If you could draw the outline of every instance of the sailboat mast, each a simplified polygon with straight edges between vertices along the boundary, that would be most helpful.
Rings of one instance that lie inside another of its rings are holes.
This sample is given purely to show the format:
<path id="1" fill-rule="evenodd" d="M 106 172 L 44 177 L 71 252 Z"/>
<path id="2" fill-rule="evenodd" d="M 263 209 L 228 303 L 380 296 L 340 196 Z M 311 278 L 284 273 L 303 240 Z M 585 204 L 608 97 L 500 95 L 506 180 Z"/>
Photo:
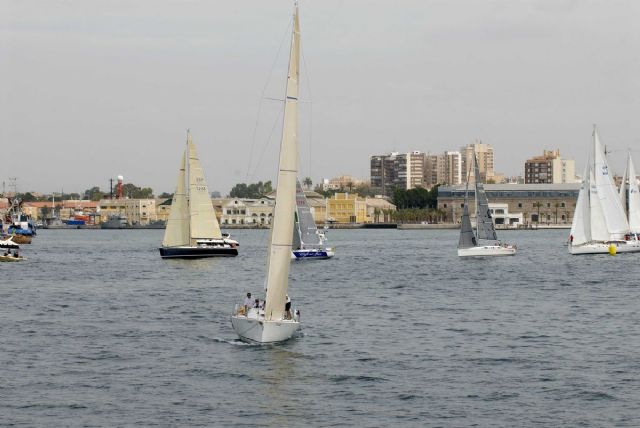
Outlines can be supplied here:
<path id="1" fill-rule="evenodd" d="M 267 272 L 265 320 L 276 320 L 283 319 L 289 275 L 296 202 L 296 186 L 298 167 L 298 150 L 297 146 L 298 118 L 299 68 L 300 44 L 300 33 L 297 1 L 294 6 L 293 25 L 284 111 L 282 138 L 280 149 L 279 168 L 274 212 Z"/>

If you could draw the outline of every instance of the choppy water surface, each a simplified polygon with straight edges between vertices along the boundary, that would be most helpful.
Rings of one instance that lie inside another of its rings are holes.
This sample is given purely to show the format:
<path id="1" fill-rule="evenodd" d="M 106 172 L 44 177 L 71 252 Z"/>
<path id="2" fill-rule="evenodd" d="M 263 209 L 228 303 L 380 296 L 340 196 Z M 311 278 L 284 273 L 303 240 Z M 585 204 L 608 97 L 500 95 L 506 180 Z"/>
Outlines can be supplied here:
<path id="1" fill-rule="evenodd" d="M 92 426 L 154 425 L 167 426 L 479 426 L 640 426 L 639 255 L 597 256 L 569 256 L 563 244 L 567 231 L 503 232 L 503 237 L 520 245 L 517 257 L 462 261 L 456 255 L 457 231 L 350 230 L 328 232 L 338 254 L 334 260 L 293 263 L 290 294 L 302 313 L 303 335 L 279 346 L 249 346 L 237 341 L 228 316 L 246 291 L 260 292 L 264 283 L 266 231 L 239 231 L 233 235 L 242 242 L 239 258 L 190 261 L 162 261 L 157 250 L 163 231 L 77 231 L 44 231 L 22 252 L 30 260 L 20 264 L 0 264 L 0 336 L 0 420 L 5 424 L 51 426 L 83 425 Z"/>

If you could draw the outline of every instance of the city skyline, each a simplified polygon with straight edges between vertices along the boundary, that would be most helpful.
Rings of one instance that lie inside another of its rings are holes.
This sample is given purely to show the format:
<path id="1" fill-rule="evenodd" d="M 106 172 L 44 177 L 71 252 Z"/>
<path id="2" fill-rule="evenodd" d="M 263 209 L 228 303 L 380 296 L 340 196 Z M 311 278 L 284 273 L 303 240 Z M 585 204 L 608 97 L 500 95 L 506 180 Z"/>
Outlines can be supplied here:
<path id="1" fill-rule="evenodd" d="M 303 52 L 300 140 L 301 148 L 300 175 L 319 179 L 348 174 L 361 178 L 369 177 L 369 157 L 375 153 L 420 151 L 437 154 L 481 140 L 495 149 L 495 170 L 508 176 L 521 175 L 525 160 L 547 149 L 558 149 L 581 170 L 589 149 L 593 122 L 598 123 L 602 141 L 610 148 L 612 170 L 621 175 L 627 148 L 640 149 L 640 102 L 639 57 L 627 54 L 640 48 L 640 31 L 634 21 L 640 9 L 635 2 L 590 2 L 484 3 L 470 2 L 446 3 L 407 1 L 400 7 L 390 1 L 338 1 L 300 2 Z M 122 174 L 127 182 L 154 189 L 155 193 L 172 192 L 187 128 L 191 128 L 210 188 L 225 195 L 236 182 L 275 181 L 279 136 L 270 131 L 281 121 L 281 99 L 286 71 L 286 36 L 291 15 L 292 1 L 250 1 L 239 3 L 207 2 L 69 2 L 61 3 L 0 1 L 0 74 L 5 85 L 0 93 L 0 135 L 3 151 L 3 181 L 18 176 L 19 190 L 80 192 L 95 185 L 107 191 L 109 179 Z"/>

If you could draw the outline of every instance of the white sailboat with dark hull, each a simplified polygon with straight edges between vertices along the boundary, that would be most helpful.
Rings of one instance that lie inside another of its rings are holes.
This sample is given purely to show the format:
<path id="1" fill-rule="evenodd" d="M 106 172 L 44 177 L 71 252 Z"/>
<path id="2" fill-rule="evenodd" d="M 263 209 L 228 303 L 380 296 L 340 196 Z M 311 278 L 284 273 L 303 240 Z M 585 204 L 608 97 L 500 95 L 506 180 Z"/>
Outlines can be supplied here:
<path id="1" fill-rule="evenodd" d="M 630 231 L 621 200 L 614 183 L 609 173 L 609 169 L 604 150 L 600 142 L 597 131 L 594 125 L 593 138 L 593 163 L 590 156 L 583 174 L 582 184 L 576 204 L 568 245 L 569 252 L 574 255 L 585 254 L 600 254 L 632 252 L 640 252 L 640 240 L 630 239 Z"/>
<path id="2" fill-rule="evenodd" d="M 187 137 L 187 144 L 182 159 L 176 187 L 162 245 L 159 249 L 162 258 L 196 258 L 230 256 L 238 256 L 238 242 L 229 238 L 229 235 L 222 235 L 215 213 L 201 166 L 189 131 Z"/>
<path id="3" fill-rule="evenodd" d="M 484 187 L 480 180 L 480 174 L 477 159 L 474 153 L 475 196 L 476 216 L 476 228 L 474 233 L 469 215 L 468 204 L 468 179 L 467 182 L 467 190 L 465 196 L 458 249 L 458 254 L 461 257 L 478 256 L 500 256 L 515 255 L 517 251 L 515 245 L 505 244 L 498 241 L 494 225 L 488 205 L 488 201 Z"/>
<path id="4" fill-rule="evenodd" d="M 299 180 L 296 181 L 296 209 L 293 236 L 292 259 L 299 260 L 327 259 L 332 257 L 336 254 L 333 248 L 325 245 L 326 239 L 325 234 L 317 230 L 317 226 L 309 208 L 308 202 Z"/>
<path id="5" fill-rule="evenodd" d="M 296 201 L 296 187 L 298 167 L 298 145 L 297 141 L 298 119 L 300 36 L 298 13 L 298 6 L 296 1 L 293 18 L 293 27 L 285 101 L 282 137 L 280 149 L 277 189 L 270 241 L 267 265 L 266 296 L 264 308 L 236 307 L 230 320 L 235 331 L 242 340 L 261 344 L 281 342 L 290 338 L 300 327 L 299 314 L 293 315 L 287 296 L 292 247 Z"/>

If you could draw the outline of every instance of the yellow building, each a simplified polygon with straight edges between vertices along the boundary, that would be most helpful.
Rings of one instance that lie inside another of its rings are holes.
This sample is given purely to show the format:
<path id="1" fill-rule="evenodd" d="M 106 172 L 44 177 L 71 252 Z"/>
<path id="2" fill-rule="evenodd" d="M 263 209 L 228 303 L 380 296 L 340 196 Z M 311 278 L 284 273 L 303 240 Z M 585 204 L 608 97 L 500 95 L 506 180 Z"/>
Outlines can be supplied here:
<path id="1" fill-rule="evenodd" d="M 335 193 L 331 198 L 327 199 L 327 221 L 338 223 L 364 223 L 367 218 L 366 200 L 358 196 L 358 195 L 346 193 Z"/>

